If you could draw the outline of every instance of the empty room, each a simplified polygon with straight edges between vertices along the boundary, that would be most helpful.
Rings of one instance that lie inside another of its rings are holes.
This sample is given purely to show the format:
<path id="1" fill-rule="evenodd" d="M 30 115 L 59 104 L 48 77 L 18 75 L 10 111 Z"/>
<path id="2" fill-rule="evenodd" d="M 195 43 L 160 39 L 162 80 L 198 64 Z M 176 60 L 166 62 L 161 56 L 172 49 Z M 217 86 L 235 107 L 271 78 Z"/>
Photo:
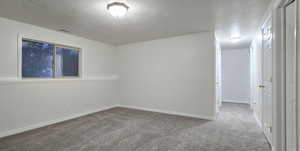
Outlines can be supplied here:
<path id="1" fill-rule="evenodd" d="M 299 0 L 0 0 L 0 151 L 300 151 L 300 40 L 299 36 L 300 6 Z"/>

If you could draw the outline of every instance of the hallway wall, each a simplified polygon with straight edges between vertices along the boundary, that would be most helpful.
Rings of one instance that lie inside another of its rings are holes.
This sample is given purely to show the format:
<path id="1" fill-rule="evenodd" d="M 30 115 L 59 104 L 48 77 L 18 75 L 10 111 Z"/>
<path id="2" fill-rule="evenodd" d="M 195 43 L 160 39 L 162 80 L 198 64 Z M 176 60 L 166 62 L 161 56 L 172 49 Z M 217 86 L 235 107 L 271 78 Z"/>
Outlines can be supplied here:
<path id="1" fill-rule="evenodd" d="M 248 103 L 247 104 L 251 103 L 250 102 L 250 59 L 249 48 L 246 48 L 242 49 L 228 49 L 222 50 L 222 101 L 225 102 Z"/>
<path id="2" fill-rule="evenodd" d="M 120 91 L 121 105 L 128 107 L 173 113 L 209 119 L 214 119 L 216 111 L 215 90 L 215 41 L 213 32 L 204 32 L 200 33 L 168 38 L 125 45 L 117 48 L 118 52 L 120 83 Z"/>
<path id="3" fill-rule="evenodd" d="M 262 89 L 258 87 L 262 82 L 262 65 L 261 67 L 262 61 L 262 36 L 261 32 L 258 32 L 256 35 L 255 39 L 252 41 L 251 46 L 251 52 L 252 58 L 251 63 L 252 69 L 251 73 L 252 77 L 251 86 L 251 98 L 252 106 L 254 113 L 254 115 L 259 125 L 262 126 Z"/>

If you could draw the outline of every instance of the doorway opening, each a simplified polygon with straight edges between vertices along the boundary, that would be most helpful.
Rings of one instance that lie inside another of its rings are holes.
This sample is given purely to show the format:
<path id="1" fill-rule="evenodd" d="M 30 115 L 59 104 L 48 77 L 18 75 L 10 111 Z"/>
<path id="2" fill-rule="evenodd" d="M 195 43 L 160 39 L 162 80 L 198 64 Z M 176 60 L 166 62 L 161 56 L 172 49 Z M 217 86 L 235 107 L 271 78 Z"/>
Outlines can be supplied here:
<path id="1" fill-rule="evenodd" d="M 273 50 L 272 43 L 273 45 L 272 28 L 272 21 L 271 17 L 266 17 L 265 21 L 258 29 L 257 35 L 248 47 L 229 49 L 217 49 L 216 70 L 216 91 L 218 118 L 228 118 L 233 119 L 242 124 L 244 122 L 252 123 L 252 126 L 257 128 L 263 138 L 271 148 L 272 144 L 273 126 L 273 100 Z"/>
<path id="2" fill-rule="evenodd" d="M 233 130 L 240 136 L 245 136 L 249 137 L 249 143 L 253 143 L 253 146 L 259 146 L 266 151 L 271 151 L 271 146 L 263 132 L 262 124 L 258 124 L 258 120 L 254 113 L 254 108 L 252 98 L 252 90 L 251 92 L 252 84 L 252 75 L 254 71 L 252 63 L 253 63 L 253 55 L 250 47 L 246 48 L 224 49 L 217 49 L 216 56 L 217 56 L 216 61 L 216 83 L 217 113 L 217 120 L 224 123 Z"/>

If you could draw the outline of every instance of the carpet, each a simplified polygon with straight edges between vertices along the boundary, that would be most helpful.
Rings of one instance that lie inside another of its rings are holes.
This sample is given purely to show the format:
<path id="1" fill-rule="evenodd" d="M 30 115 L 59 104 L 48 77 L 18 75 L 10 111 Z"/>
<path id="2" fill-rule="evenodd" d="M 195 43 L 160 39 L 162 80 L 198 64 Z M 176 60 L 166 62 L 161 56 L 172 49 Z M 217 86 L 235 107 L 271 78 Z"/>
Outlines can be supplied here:
<path id="1" fill-rule="evenodd" d="M 194 118 L 130 109 L 124 108 L 115 108 L 56 124 L 0 139 L 0 151 L 271 151 L 270 147 L 261 130 L 256 123 L 248 105 L 228 103 L 224 103 L 216 121 L 203 120 Z"/>

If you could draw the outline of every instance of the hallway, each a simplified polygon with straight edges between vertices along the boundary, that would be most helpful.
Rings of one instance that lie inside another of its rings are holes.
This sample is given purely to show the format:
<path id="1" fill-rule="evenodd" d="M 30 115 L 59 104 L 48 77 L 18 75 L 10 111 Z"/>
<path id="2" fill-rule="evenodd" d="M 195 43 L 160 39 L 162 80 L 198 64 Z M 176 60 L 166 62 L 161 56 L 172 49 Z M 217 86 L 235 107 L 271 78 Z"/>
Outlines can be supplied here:
<path id="1" fill-rule="evenodd" d="M 80 118 L 53 125 L 21 134 L 1 139 L 0 140 L 0 150 L 3 151 L 54 151 L 109 151 L 200 151 L 270 151 L 269 146 L 262 132 L 258 127 L 252 115 L 248 105 L 244 105 L 228 103 L 224 103 L 216 121 L 210 121 L 158 113 L 124 108 L 115 108 Z"/>
<path id="2" fill-rule="evenodd" d="M 270 147 L 262 131 L 258 126 L 256 122 L 252 112 L 249 105 L 244 104 L 228 103 L 223 103 L 220 112 L 218 116 L 218 120 L 212 124 L 218 125 L 220 133 L 224 133 L 225 138 L 222 142 L 224 141 L 229 144 L 233 145 L 235 150 L 248 151 L 271 151 Z"/>

